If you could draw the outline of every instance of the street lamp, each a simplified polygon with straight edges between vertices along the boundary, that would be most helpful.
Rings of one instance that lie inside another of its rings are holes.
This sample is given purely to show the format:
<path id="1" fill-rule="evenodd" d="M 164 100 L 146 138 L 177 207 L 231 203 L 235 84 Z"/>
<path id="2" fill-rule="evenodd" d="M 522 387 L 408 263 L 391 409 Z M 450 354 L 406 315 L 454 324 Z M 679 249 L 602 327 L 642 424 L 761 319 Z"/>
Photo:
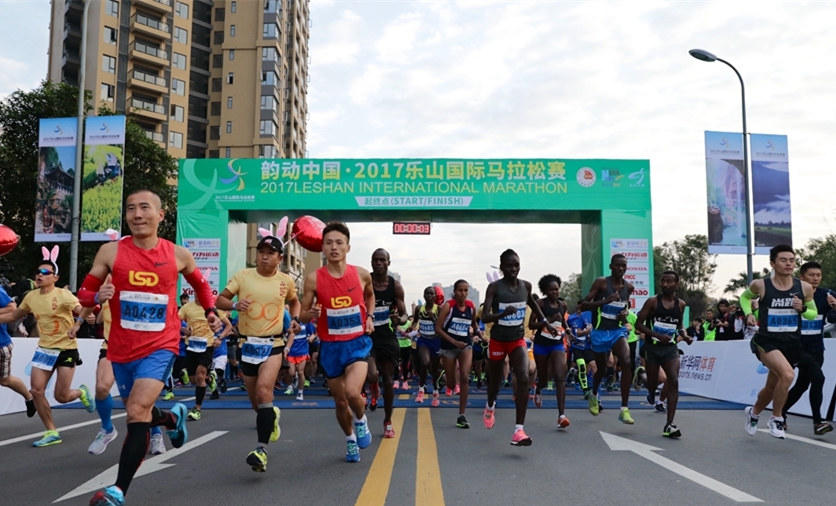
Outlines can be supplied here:
<path id="1" fill-rule="evenodd" d="M 692 49 L 688 51 L 691 56 L 701 61 L 710 62 L 718 61 L 723 63 L 732 69 L 738 77 L 741 87 L 741 91 L 743 146 L 743 155 L 745 195 L 746 229 L 747 283 L 751 284 L 753 277 L 753 256 L 754 254 L 751 210 L 752 202 L 750 184 L 750 171 L 748 153 L 748 138 L 746 118 L 745 93 L 744 83 L 741 75 L 735 67 L 727 61 L 722 59 L 707 51 L 699 49 Z"/>

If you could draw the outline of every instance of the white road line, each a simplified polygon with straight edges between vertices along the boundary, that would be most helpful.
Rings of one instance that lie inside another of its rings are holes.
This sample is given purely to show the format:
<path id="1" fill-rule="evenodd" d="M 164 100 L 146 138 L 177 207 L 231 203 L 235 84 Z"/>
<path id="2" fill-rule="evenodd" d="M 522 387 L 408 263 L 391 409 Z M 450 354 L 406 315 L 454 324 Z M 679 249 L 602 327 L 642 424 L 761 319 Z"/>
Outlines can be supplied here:
<path id="1" fill-rule="evenodd" d="M 785 432 L 785 439 L 789 439 L 798 441 L 828 449 L 836 450 L 836 444 L 828 443 L 815 439 L 793 435 Z M 768 429 L 759 429 L 760 432 L 770 433 Z"/>

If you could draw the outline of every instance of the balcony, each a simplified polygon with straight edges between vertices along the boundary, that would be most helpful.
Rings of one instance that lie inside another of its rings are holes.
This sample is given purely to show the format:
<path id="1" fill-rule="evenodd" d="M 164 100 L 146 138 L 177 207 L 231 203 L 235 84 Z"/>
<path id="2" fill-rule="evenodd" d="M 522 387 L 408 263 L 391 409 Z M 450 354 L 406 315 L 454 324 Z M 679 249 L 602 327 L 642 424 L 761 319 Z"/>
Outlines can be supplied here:
<path id="1" fill-rule="evenodd" d="M 136 6 L 142 6 L 163 13 L 171 13 L 172 0 L 133 0 L 132 4 Z"/>
<path id="2" fill-rule="evenodd" d="M 139 87 L 159 93 L 166 93 L 168 90 L 168 81 L 164 78 L 138 70 L 134 70 L 130 75 L 129 85 L 135 87 Z"/>
<path id="3" fill-rule="evenodd" d="M 147 138 L 159 144 L 165 148 L 164 137 L 162 133 L 153 131 L 145 130 L 144 133 Z"/>
<path id="4" fill-rule="evenodd" d="M 171 28 L 170 25 L 158 19 L 139 13 L 134 14 L 132 26 L 136 32 L 159 39 L 170 39 Z"/>
<path id="5" fill-rule="evenodd" d="M 130 102 L 130 106 L 133 112 L 142 117 L 159 121 L 163 121 L 166 120 L 165 108 L 161 105 L 151 102 L 136 98 L 132 98 Z"/>
<path id="6" fill-rule="evenodd" d="M 130 57 L 154 64 L 160 66 L 169 66 L 168 55 L 167 51 L 140 41 L 135 41 L 131 47 Z"/>

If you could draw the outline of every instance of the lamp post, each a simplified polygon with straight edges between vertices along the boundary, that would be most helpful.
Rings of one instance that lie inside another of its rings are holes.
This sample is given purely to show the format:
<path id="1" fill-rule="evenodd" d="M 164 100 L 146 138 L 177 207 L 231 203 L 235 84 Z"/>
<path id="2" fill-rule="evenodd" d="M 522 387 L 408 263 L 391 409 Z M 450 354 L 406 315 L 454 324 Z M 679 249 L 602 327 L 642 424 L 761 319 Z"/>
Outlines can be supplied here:
<path id="1" fill-rule="evenodd" d="M 71 230 L 70 263 L 69 285 L 72 292 L 78 289 L 78 256 L 80 225 L 81 184 L 83 168 L 83 135 L 85 96 L 85 81 L 87 37 L 87 23 L 90 4 L 90 0 L 83 0 L 83 9 L 81 31 L 79 84 L 79 91 L 77 105 L 77 132 L 75 170 L 73 181 L 73 196 Z"/>
<path id="2" fill-rule="evenodd" d="M 746 118 L 745 93 L 744 82 L 741 75 L 735 67 L 727 61 L 722 59 L 707 51 L 699 49 L 692 49 L 688 51 L 691 56 L 701 61 L 710 62 L 718 61 L 723 63 L 732 69 L 739 79 L 741 91 L 742 118 L 744 181 L 745 190 L 746 236 L 747 276 L 747 283 L 751 284 L 753 277 L 753 254 L 754 256 L 752 221 L 751 211 L 752 203 L 750 184 L 750 171 L 748 153 L 748 138 Z"/>

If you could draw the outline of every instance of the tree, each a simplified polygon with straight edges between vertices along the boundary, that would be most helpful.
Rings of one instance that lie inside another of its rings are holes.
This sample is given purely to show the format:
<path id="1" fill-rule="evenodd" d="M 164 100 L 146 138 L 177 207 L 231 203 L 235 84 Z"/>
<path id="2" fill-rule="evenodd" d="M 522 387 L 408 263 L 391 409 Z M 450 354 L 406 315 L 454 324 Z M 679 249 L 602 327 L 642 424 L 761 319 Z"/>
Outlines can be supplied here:
<path id="1" fill-rule="evenodd" d="M 748 278 L 746 272 L 740 272 L 736 278 L 729 280 L 724 289 L 723 293 L 728 293 L 738 297 L 742 291 L 749 286 Z M 761 272 L 753 271 L 753 280 L 756 279 L 768 277 L 770 274 L 770 270 L 764 267 Z"/>
<path id="2" fill-rule="evenodd" d="M 584 295 L 582 292 L 582 275 L 578 273 L 571 273 L 567 279 L 563 281 L 559 294 L 566 302 L 571 311 L 576 305 L 577 301 L 581 299 Z"/>
<path id="3" fill-rule="evenodd" d="M 658 287 L 662 272 L 669 270 L 676 271 L 680 277 L 678 294 L 687 304 L 691 309 L 691 315 L 701 315 L 710 303 L 707 294 L 711 290 L 713 276 L 716 270 L 716 255 L 708 254 L 708 238 L 704 235 L 686 235 L 684 239 L 680 241 L 666 242 L 659 246 L 654 247 L 654 282 L 652 292 Z"/>
<path id="4" fill-rule="evenodd" d="M 803 262 L 812 261 L 816 261 L 822 265 L 822 277 L 821 286 L 831 288 L 836 288 L 836 234 L 831 234 L 821 238 L 817 238 L 811 239 L 803 249 L 797 251 L 797 256 L 799 256 L 799 267 Z"/>

